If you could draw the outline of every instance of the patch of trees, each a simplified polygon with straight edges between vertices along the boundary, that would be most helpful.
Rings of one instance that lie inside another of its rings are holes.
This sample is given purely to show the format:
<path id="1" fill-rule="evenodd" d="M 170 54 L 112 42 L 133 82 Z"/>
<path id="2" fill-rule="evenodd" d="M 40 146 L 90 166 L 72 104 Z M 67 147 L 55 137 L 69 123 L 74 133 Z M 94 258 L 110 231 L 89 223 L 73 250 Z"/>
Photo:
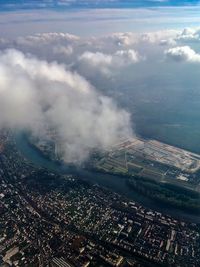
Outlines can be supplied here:
<path id="1" fill-rule="evenodd" d="M 197 192 L 184 187 L 181 187 L 177 185 L 166 183 L 160 183 L 154 180 L 151 180 L 146 178 L 134 176 L 130 179 L 127 180 L 127 183 L 130 188 L 154 200 L 167 205 L 194 213 L 200 212 L 200 194 Z"/>

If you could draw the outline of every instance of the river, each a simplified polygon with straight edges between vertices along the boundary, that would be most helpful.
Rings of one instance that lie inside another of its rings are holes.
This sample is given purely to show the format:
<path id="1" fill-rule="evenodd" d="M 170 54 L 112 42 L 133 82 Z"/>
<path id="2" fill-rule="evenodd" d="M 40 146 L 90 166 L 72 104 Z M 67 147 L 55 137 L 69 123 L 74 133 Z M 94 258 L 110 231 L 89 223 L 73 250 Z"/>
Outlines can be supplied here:
<path id="1" fill-rule="evenodd" d="M 25 135 L 23 134 L 16 134 L 15 138 L 16 142 L 16 145 L 18 149 L 23 155 L 26 158 L 33 164 L 36 166 L 46 168 L 52 171 L 58 172 L 64 174 L 72 174 L 77 177 L 84 179 L 92 183 L 108 188 L 108 189 L 124 196 L 131 200 L 141 204 L 142 205 L 147 208 L 149 208 L 165 214 L 173 216 L 174 218 L 190 222 L 200 223 L 200 214 L 190 214 L 181 210 L 176 209 L 151 200 L 148 198 L 131 190 L 127 185 L 124 178 L 120 178 L 119 176 L 104 174 L 88 171 L 84 169 L 79 167 L 75 168 L 76 167 L 70 167 L 66 165 L 61 165 L 46 158 L 38 151 L 34 147 L 30 145 Z"/>

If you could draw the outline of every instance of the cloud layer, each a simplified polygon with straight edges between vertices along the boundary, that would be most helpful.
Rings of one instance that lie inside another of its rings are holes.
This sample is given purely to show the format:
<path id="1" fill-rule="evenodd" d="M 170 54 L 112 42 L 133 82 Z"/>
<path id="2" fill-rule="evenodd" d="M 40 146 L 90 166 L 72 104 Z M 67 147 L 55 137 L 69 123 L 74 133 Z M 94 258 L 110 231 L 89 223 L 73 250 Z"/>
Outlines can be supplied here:
<path id="1" fill-rule="evenodd" d="M 0 126 L 15 129 L 26 129 L 39 136 L 45 135 L 46 126 L 56 129 L 65 154 L 65 160 L 73 162 L 81 162 L 87 158 L 90 152 L 94 149 L 103 149 L 108 148 L 120 140 L 120 138 L 128 137 L 132 134 L 130 124 L 129 114 L 125 111 L 118 108 L 110 98 L 103 96 L 96 91 L 84 78 L 77 74 L 66 70 L 64 66 L 56 63 L 48 63 L 31 56 L 26 56 L 21 52 L 12 49 L 0 53 Z"/>
<path id="2" fill-rule="evenodd" d="M 60 139 L 66 152 L 65 157 L 68 161 L 84 161 L 93 149 L 102 149 L 107 148 L 121 138 L 131 135 L 131 125 L 135 126 L 134 132 L 157 137 L 160 133 L 160 129 L 152 126 L 154 122 L 163 124 L 161 128 L 165 129 L 174 125 L 180 125 L 179 118 L 186 119 L 193 115 L 193 111 L 187 112 L 186 100 L 191 110 L 200 101 L 199 92 L 199 86 L 200 80 L 197 66 L 200 62 L 199 35 L 199 29 L 187 28 L 182 30 L 171 30 L 139 34 L 130 32 L 124 33 L 113 33 L 105 36 L 84 38 L 64 33 L 48 33 L 29 36 L 19 37 L 14 40 L 0 39 L 0 125 L 14 128 L 27 129 L 38 135 L 45 135 L 47 124 L 56 129 Z M 179 130 L 178 126 L 171 131 Z M 130 119 L 129 113 L 134 115 Z"/>

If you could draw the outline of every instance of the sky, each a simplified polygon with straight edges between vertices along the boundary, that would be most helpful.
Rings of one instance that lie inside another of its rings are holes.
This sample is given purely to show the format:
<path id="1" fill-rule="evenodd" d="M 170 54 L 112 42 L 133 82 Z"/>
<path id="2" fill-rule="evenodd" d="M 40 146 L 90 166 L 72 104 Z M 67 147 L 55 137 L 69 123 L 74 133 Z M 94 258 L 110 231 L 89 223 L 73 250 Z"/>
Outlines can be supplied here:
<path id="1" fill-rule="evenodd" d="M 199 1 L 195 0 L 124 0 L 48 0 L 0 0 L 0 29 L 1 37 L 8 37 L 12 38 L 20 35 L 24 36 L 29 34 L 49 32 L 62 32 L 75 34 L 88 37 L 109 34 L 113 32 L 125 32 L 127 31 L 142 32 L 154 31 L 162 29 L 193 27 L 198 26 L 200 20 L 199 16 L 200 8 Z"/>
<path id="2" fill-rule="evenodd" d="M 24 0 L 1 0 L 0 6 L 2 11 L 6 10 L 27 9 L 34 9 L 36 8 L 41 9 L 45 9 L 47 8 L 52 9 L 75 8 L 124 8 L 147 7 L 170 6 L 180 6 L 195 5 L 199 4 L 199 0 L 28 0 L 30 1 Z"/>
<path id="3" fill-rule="evenodd" d="M 19 36 L 24 36 L 31 34 L 49 32 L 61 32 L 74 34 L 85 37 L 94 36 L 98 36 L 108 34 L 115 32 L 145 32 L 170 29 L 172 28 L 181 29 L 185 27 L 198 27 L 200 20 L 199 14 L 200 10 L 199 1 L 152 1 L 102 1 L 90 1 L 78 1 L 74 0 L 62 1 L 32 1 L 3 1 L 0 1 L 0 29 L 1 37 L 11 38 Z"/>

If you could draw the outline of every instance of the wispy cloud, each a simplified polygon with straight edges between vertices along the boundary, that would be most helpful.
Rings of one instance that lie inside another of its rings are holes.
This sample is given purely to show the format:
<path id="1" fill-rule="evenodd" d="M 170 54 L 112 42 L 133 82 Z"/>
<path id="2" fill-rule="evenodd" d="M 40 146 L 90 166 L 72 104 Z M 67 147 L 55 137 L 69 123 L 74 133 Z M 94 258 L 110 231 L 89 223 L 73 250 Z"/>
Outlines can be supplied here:
<path id="1" fill-rule="evenodd" d="M 165 29 L 180 29 L 186 27 L 198 27 L 200 22 L 199 11 L 200 13 L 200 6 L 192 6 L 190 7 L 160 7 L 148 9 L 147 8 L 129 9 L 120 8 L 116 9 L 90 9 L 64 10 L 61 12 L 54 10 L 41 10 L 17 11 L 0 13 L 0 27 L 1 37 L 13 37 L 21 35 L 28 35 L 36 33 L 53 32 L 66 32 L 82 36 L 101 35 L 117 32 L 142 32 L 155 31 Z"/>

